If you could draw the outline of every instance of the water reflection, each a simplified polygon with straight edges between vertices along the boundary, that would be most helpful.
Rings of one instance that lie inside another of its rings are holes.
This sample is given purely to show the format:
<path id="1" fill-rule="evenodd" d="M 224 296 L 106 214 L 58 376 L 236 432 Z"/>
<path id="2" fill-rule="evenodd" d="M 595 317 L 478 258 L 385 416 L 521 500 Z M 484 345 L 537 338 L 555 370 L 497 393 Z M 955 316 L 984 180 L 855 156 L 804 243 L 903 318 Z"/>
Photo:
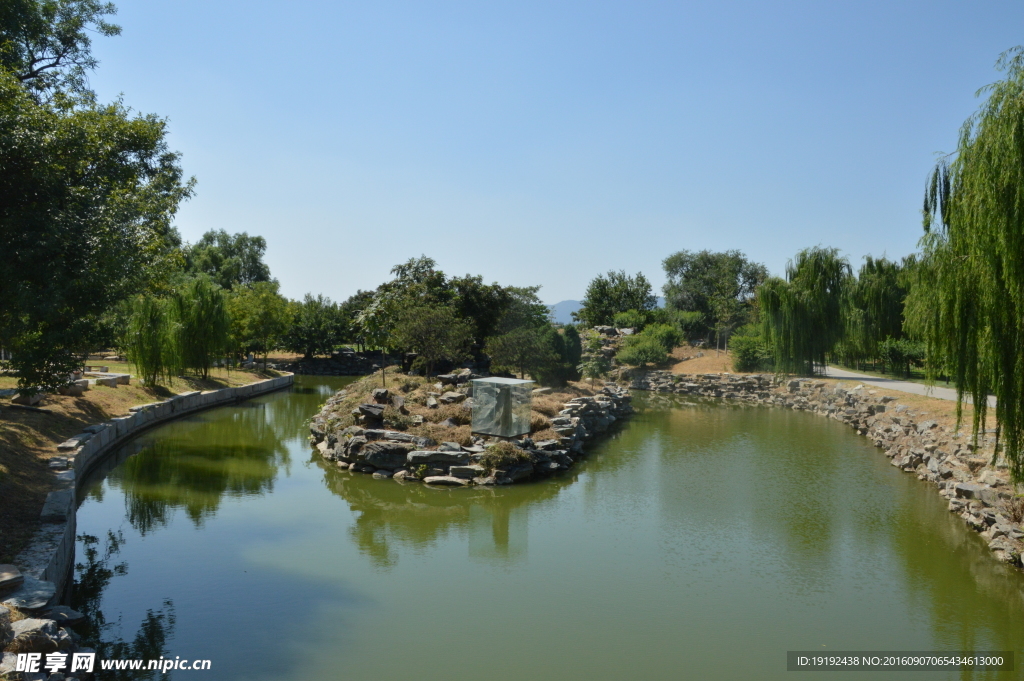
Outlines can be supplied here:
<path id="1" fill-rule="evenodd" d="M 432 488 L 419 483 L 402 483 L 378 480 L 366 475 L 342 470 L 316 456 L 310 461 L 323 471 L 325 484 L 330 491 L 343 498 L 356 517 L 348 532 L 353 541 L 378 569 L 390 569 L 396 565 L 403 550 L 422 550 L 455 534 L 465 534 L 468 538 L 469 556 L 476 560 L 496 564 L 512 565 L 526 558 L 530 507 L 555 497 L 574 478 L 568 477 L 506 488 L 481 487 L 449 489 Z"/>
<path id="2" fill-rule="evenodd" d="M 156 659 L 170 655 L 168 645 L 173 636 L 176 620 L 173 600 L 165 599 L 159 608 L 149 608 L 133 637 L 127 638 L 120 636 L 125 624 L 120 616 L 110 621 L 100 606 L 104 592 L 114 577 L 127 575 L 128 570 L 126 562 L 114 563 L 125 541 L 123 533 L 109 531 L 101 547 L 99 538 L 91 535 L 78 535 L 77 554 L 85 559 L 85 563 L 75 563 L 76 581 L 70 606 L 87 616 L 86 622 L 74 628 L 87 644 L 96 650 L 97 659 Z M 95 677 L 101 681 L 133 681 L 158 678 L 171 678 L 172 672 L 164 674 L 157 670 L 101 670 L 97 668 Z"/>
<path id="3" fill-rule="evenodd" d="M 302 438 L 304 426 L 320 404 L 335 391 L 333 385 L 296 385 L 288 391 L 276 393 L 172 422 L 155 431 L 144 434 L 108 457 L 91 476 L 93 480 L 106 479 L 110 486 L 121 489 L 124 494 L 127 521 L 143 535 L 166 525 L 176 509 L 182 509 L 196 527 L 201 527 L 205 519 L 215 515 L 223 499 L 262 495 L 273 491 L 275 481 L 281 473 L 288 475 L 291 462 L 289 445 Z M 89 496 L 102 501 L 104 485 L 92 485 Z"/>

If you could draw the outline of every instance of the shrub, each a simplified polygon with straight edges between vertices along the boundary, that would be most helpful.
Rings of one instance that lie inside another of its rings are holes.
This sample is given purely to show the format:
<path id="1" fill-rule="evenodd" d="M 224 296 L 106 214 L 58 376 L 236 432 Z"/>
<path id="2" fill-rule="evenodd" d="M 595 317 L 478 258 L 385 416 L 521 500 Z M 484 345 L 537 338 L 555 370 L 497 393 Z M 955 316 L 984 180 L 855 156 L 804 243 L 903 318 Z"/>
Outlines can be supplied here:
<path id="1" fill-rule="evenodd" d="M 616 313 L 613 318 L 613 325 L 617 328 L 634 328 L 639 332 L 645 327 L 648 322 L 648 314 L 634 309 L 623 312 Z"/>
<path id="2" fill-rule="evenodd" d="M 734 335 L 729 341 L 729 349 L 732 355 L 733 369 L 738 372 L 771 371 L 773 366 L 772 354 L 760 336 L 744 335 Z"/>
<path id="3" fill-rule="evenodd" d="M 534 459 L 533 455 L 526 451 L 518 448 L 508 442 L 501 442 L 488 448 L 481 458 L 480 463 L 484 466 L 488 473 L 492 472 L 497 469 L 506 469 L 511 466 L 522 463 L 533 463 Z"/>
<path id="4" fill-rule="evenodd" d="M 680 342 L 681 336 L 678 330 L 673 326 L 666 324 L 653 324 L 644 329 L 641 335 L 650 337 L 656 339 L 662 346 L 666 352 L 671 352 Z"/>
<path id="5" fill-rule="evenodd" d="M 667 353 L 663 345 L 657 338 L 643 334 L 626 338 L 623 349 L 618 352 L 617 359 L 622 363 L 634 366 L 643 366 L 647 364 L 659 364 L 667 361 Z"/>

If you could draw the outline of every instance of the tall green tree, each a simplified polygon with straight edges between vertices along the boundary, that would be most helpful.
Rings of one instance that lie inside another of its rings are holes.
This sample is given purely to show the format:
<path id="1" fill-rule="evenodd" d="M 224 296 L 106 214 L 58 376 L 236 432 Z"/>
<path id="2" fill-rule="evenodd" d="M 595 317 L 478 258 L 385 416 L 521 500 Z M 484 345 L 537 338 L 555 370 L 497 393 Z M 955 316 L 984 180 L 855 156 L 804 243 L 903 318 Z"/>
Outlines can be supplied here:
<path id="1" fill-rule="evenodd" d="M 263 260 L 267 245 L 265 239 L 260 236 L 251 236 L 247 233 L 228 234 L 225 230 L 207 231 L 199 241 L 184 249 L 186 271 L 196 274 L 205 274 L 224 289 L 231 290 L 236 286 L 271 281 L 269 267 Z"/>
<path id="2" fill-rule="evenodd" d="M 321 294 L 315 296 L 307 293 L 302 302 L 292 303 L 290 326 L 283 340 L 284 347 L 291 352 L 302 352 L 305 359 L 312 359 L 315 354 L 329 354 L 341 340 L 343 324 L 337 305 Z"/>
<path id="3" fill-rule="evenodd" d="M 972 426 L 975 437 L 985 424 L 988 394 L 997 396 L 996 418 L 1014 482 L 1024 481 L 1024 329 L 1024 146 L 1024 49 L 1019 47 L 1004 53 L 996 64 L 1006 77 L 978 91 L 987 97 L 979 110 L 962 125 L 956 153 L 939 161 L 926 188 L 924 207 L 925 222 L 924 257 L 933 288 L 928 294 L 931 301 L 915 301 L 919 308 L 913 314 L 918 323 L 915 329 L 926 341 L 928 357 L 940 357 L 957 384 L 958 414 L 967 396 L 975 406 Z"/>
<path id="4" fill-rule="evenodd" d="M 877 259 L 867 256 L 855 279 L 849 283 L 849 305 L 847 311 L 847 329 L 843 344 L 846 349 L 847 361 L 856 361 L 869 358 L 880 358 L 880 345 L 888 339 L 899 340 L 904 337 L 903 322 L 904 305 L 908 292 L 907 273 L 903 264 L 883 258 Z"/>
<path id="5" fill-rule="evenodd" d="M 96 335 L 102 313 L 142 289 L 175 257 L 176 232 L 170 224 L 180 202 L 192 194 L 192 182 L 182 178 L 178 155 L 167 149 L 165 122 L 154 116 L 133 116 L 122 104 L 103 105 L 62 97 L 51 103 L 39 103 L 9 71 L 0 72 L 0 220 L 0 345 L 14 352 L 20 387 L 54 389 L 65 381 L 68 367 L 75 368 Z"/>
<path id="6" fill-rule="evenodd" d="M 717 337 L 726 334 L 733 328 L 749 321 L 749 311 L 757 289 L 768 277 L 767 268 L 762 264 L 750 262 L 741 251 L 714 252 L 707 250 L 697 252 L 682 250 L 667 257 L 662 263 L 667 279 L 663 289 L 668 309 L 700 314 L 708 332 L 714 332 Z"/>
<path id="7" fill-rule="evenodd" d="M 851 273 L 848 261 L 838 255 L 838 249 L 815 247 L 800 251 L 794 260 L 786 265 L 786 281 L 772 276 L 757 291 L 763 328 L 763 335 L 773 352 L 776 371 L 783 373 L 813 374 L 816 365 L 825 366 L 829 354 L 843 337 L 846 329 L 844 311 Z"/>
<path id="8" fill-rule="evenodd" d="M 135 368 L 137 374 L 147 386 L 156 386 L 162 381 L 169 381 L 173 374 L 173 369 L 180 363 L 176 361 L 175 339 L 168 318 L 168 301 L 151 295 L 140 295 L 127 302 L 129 311 L 127 322 L 120 344 L 121 349 Z"/>
<path id="9" fill-rule="evenodd" d="M 181 371 L 191 370 L 204 379 L 208 378 L 213 361 L 227 352 L 230 336 L 230 319 L 224 290 L 203 275 L 190 280 L 171 294 L 169 301 L 169 316 L 176 342 L 178 363 Z"/>
<path id="10" fill-rule="evenodd" d="M 641 272 L 631 277 L 623 271 L 610 271 L 605 275 L 598 275 L 589 283 L 580 309 L 572 314 L 574 319 L 589 326 L 613 324 L 615 315 L 630 310 L 645 311 L 655 309 L 657 302 L 657 297 L 653 295 L 650 283 Z"/>
<path id="11" fill-rule="evenodd" d="M 426 364 L 426 376 L 430 376 L 436 362 L 443 360 L 459 362 L 468 356 L 468 349 L 473 337 L 473 329 L 472 324 L 458 316 L 451 307 L 425 305 L 427 306 L 408 306 L 398 314 L 394 334 L 394 342 L 397 347 L 416 352 Z"/>
<path id="12" fill-rule="evenodd" d="M 254 352 L 262 355 L 265 367 L 269 352 L 281 344 L 283 336 L 288 332 L 291 319 L 288 301 L 278 291 L 279 287 L 277 281 L 269 281 L 237 286 L 228 297 L 228 308 L 231 321 L 231 335 L 233 344 L 236 350 Z"/>

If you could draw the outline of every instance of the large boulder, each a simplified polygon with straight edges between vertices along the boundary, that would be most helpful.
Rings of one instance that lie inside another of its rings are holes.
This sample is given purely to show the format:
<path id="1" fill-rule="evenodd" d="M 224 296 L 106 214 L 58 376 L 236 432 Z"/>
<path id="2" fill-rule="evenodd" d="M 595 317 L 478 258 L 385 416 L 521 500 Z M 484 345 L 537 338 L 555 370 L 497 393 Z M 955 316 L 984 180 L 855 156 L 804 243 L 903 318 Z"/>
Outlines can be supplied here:
<path id="1" fill-rule="evenodd" d="M 364 459 L 366 463 L 380 469 L 385 469 L 391 471 L 405 467 L 411 447 L 401 443 L 386 441 L 378 441 L 367 444 L 363 449 Z"/>
<path id="2" fill-rule="evenodd" d="M 54 620 L 44 619 L 29 618 L 13 622 L 10 626 L 12 637 L 7 649 L 25 653 L 49 653 L 59 651 L 70 651 L 74 646 L 73 640 L 67 632 L 58 626 Z"/>
<path id="3" fill-rule="evenodd" d="M 390 395 L 389 389 L 384 388 L 377 388 L 372 391 L 372 398 L 374 403 L 384 405 L 388 404 Z"/>

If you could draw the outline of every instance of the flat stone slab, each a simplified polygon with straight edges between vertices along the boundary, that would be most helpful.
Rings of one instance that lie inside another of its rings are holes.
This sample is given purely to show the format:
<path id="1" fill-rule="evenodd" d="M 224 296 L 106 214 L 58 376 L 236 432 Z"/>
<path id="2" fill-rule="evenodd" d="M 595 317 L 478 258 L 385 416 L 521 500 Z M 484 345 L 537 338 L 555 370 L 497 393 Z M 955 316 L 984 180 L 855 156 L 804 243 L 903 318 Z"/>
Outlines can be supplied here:
<path id="1" fill-rule="evenodd" d="M 24 581 L 24 577 L 20 571 L 16 566 L 8 564 L 0 564 L 0 593 L 9 593 L 14 590 L 20 588 Z"/>
<path id="2" fill-rule="evenodd" d="M 73 490 L 69 489 L 50 491 L 47 495 L 40 517 L 42 522 L 61 522 L 66 521 L 70 513 L 73 513 Z"/>
<path id="3" fill-rule="evenodd" d="M 26 576 L 21 588 L 0 602 L 5 605 L 28 611 L 34 611 L 46 608 L 50 601 L 54 597 L 56 588 L 52 582 L 39 580 Z"/>
<path id="4" fill-rule="evenodd" d="M 470 484 L 469 480 L 459 478 L 452 476 L 429 476 L 424 478 L 423 482 L 427 484 L 447 486 L 465 486 Z"/>
<path id="5" fill-rule="evenodd" d="M 407 462 L 413 466 L 422 464 L 431 463 L 462 464 L 469 463 L 470 457 L 469 453 L 435 450 L 422 450 L 410 452 L 407 456 Z"/>

